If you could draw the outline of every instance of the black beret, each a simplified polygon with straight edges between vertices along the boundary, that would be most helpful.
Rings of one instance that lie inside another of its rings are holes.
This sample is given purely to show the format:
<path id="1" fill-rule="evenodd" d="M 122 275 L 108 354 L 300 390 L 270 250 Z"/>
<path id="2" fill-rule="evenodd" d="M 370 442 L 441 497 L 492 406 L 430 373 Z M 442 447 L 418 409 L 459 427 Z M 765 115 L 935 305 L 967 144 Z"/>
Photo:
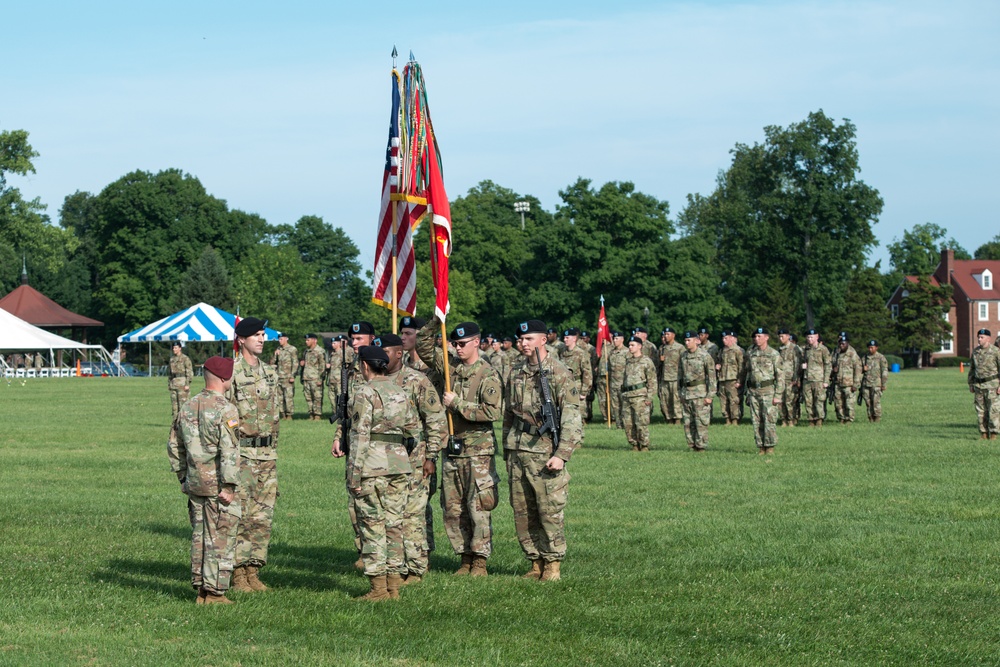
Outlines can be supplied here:
<path id="1" fill-rule="evenodd" d="M 526 321 L 521 322 L 518 326 L 517 334 L 518 336 L 526 334 L 539 333 L 547 333 L 547 329 L 545 324 L 543 321 L 535 319 L 531 319 Z"/>
<path id="2" fill-rule="evenodd" d="M 790 333 L 789 336 L 791 341 L 793 342 L 797 342 L 798 338 L 794 333 Z"/>
<path id="3" fill-rule="evenodd" d="M 639 337 L 634 335 L 629 338 L 628 343 L 630 344 L 634 342 L 640 345 L 643 345 L 644 341 Z"/>
<path id="4" fill-rule="evenodd" d="M 983 335 L 990 336 L 992 335 L 990 330 L 985 328 L 981 328 L 983 329 L 978 330 L 977 335 Z"/>
<path id="5" fill-rule="evenodd" d="M 612 338 L 619 337 L 624 337 L 624 334 L 621 332 L 616 330 L 611 332 L 611 336 Z"/>
<path id="6" fill-rule="evenodd" d="M 502 342 L 513 342 L 513 339 L 510 337 L 505 336 L 504 338 L 503 336 Z"/>
<path id="7" fill-rule="evenodd" d="M 305 339 L 316 339 L 318 338 L 316 334 L 314 333 L 309 333 L 305 335 Z"/>
<path id="8" fill-rule="evenodd" d="M 702 327 L 700 328 L 699 328 L 697 333 L 700 334 L 710 334 L 710 330 L 706 327 Z"/>
<path id="9" fill-rule="evenodd" d="M 589 337 L 589 333 L 585 330 L 581 330 L 580 335 L 582 337 Z"/>
<path id="10" fill-rule="evenodd" d="M 641 326 L 638 326 L 633 329 L 633 334 L 638 333 L 648 333 L 647 329 Z"/>
<path id="11" fill-rule="evenodd" d="M 727 329 L 723 329 L 720 336 L 725 337 L 735 334 Z"/>
<path id="12" fill-rule="evenodd" d="M 554 333 L 558 334 L 558 330 L 554 328 L 551 327 L 547 329 L 545 333 Z"/>
<path id="13" fill-rule="evenodd" d="M 814 328 L 810 328 L 805 331 L 805 335 L 818 335 L 818 331 Z"/>
<path id="14" fill-rule="evenodd" d="M 769 335 L 769 330 L 765 327 L 757 327 L 754 331 L 754 335 Z"/>
<path id="15" fill-rule="evenodd" d="M 877 341 L 874 339 L 870 339 L 872 340 L 869 340 L 867 345 L 877 347 L 878 345 Z"/>
<path id="16" fill-rule="evenodd" d="M 172 347 L 179 347 L 183 348 L 183 344 L 178 340 L 179 341 L 175 341 L 172 343 Z"/>
<path id="17" fill-rule="evenodd" d="M 279 338 L 283 337 L 287 338 L 288 337 L 287 333 L 283 332 L 278 332 L 277 334 Z"/>
<path id="18" fill-rule="evenodd" d="M 698 333 L 694 331 L 689 330 L 684 332 L 684 339 L 698 338 Z"/>
<path id="19" fill-rule="evenodd" d="M 331 340 L 331 342 L 337 342 L 346 340 L 347 338 L 345 335 L 341 334 L 336 334 Z"/>
<path id="20" fill-rule="evenodd" d="M 673 328 L 668 326 L 664 328 L 662 332 L 663 334 L 670 333 L 676 333 L 674 329 Z"/>
<path id="21" fill-rule="evenodd" d="M 461 322 L 451 333 L 448 340 L 455 341 L 470 338 L 480 335 L 480 330 L 477 324 L 474 322 Z"/>
<path id="22" fill-rule="evenodd" d="M 388 356 L 384 350 L 374 345 L 370 345 L 361 347 L 358 353 L 362 361 L 369 362 L 373 367 L 382 368 L 388 365 Z"/>
<path id="23" fill-rule="evenodd" d="M 575 328 L 568 328 L 570 329 L 566 329 L 563 333 L 564 336 L 579 336 L 579 330 Z"/>
<path id="24" fill-rule="evenodd" d="M 374 339 L 374 345 L 384 348 L 389 347 L 401 347 L 403 344 L 401 339 L 398 335 L 390 333 L 385 333 Z"/>
<path id="25" fill-rule="evenodd" d="M 265 329 L 267 322 L 258 318 L 250 317 L 240 321 L 236 326 L 234 331 L 237 336 L 246 337 L 256 334 L 256 333 Z"/>
<path id="26" fill-rule="evenodd" d="M 788 329 L 783 327 L 782 327 L 777 330 L 778 335 L 779 334 L 788 334 L 790 333 Z"/>
<path id="27" fill-rule="evenodd" d="M 370 322 L 364 321 L 354 322 L 350 327 L 349 332 L 351 334 L 356 334 L 375 335 L 375 328 Z"/>
<path id="28" fill-rule="evenodd" d="M 848 341 L 849 339 L 847 332 L 843 331 L 842 330 L 839 334 L 839 339 L 842 341 Z"/>
<path id="29" fill-rule="evenodd" d="M 400 324 L 401 329 L 405 328 L 418 329 L 423 328 L 426 324 L 426 319 L 424 318 L 407 316 L 401 319 Z"/>

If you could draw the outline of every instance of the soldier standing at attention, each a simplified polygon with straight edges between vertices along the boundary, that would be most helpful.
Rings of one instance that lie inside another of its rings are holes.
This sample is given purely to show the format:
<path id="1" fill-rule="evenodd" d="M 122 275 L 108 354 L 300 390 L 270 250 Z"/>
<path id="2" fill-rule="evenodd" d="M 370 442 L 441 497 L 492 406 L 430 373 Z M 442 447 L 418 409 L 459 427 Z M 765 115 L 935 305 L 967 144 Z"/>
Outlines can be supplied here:
<path id="1" fill-rule="evenodd" d="M 581 404 L 581 414 L 586 403 L 586 397 L 590 390 L 593 380 L 590 358 L 589 354 L 578 345 L 579 331 L 573 327 L 564 331 L 563 338 L 563 345 L 559 354 L 560 361 L 569 369 L 577 383 Z"/>
<path id="2" fill-rule="evenodd" d="M 449 362 L 451 389 L 443 394 L 442 401 L 452 419 L 453 431 L 442 467 L 442 504 L 445 528 L 455 552 L 463 559 L 455 575 L 487 576 L 486 563 L 492 552 L 492 534 L 491 513 L 498 501 L 497 486 L 499 482 L 494 460 L 495 442 L 493 423 L 501 417 L 502 389 L 499 376 L 490 364 L 479 356 L 480 329 L 475 322 L 462 322 L 454 329 L 449 337 L 455 348 L 455 355 Z M 434 347 L 434 334 L 442 325 L 436 317 L 417 333 L 417 350 L 421 357 L 439 374 L 444 373 L 444 357 L 442 351 Z M 434 473 L 434 462 L 430 460 L 425 465 L 425 477 Z"/>
<path id="3" fill-rule="evenodd" d="M 280 331 L 278 335 L 279 347 L 275 350 L 272 360 L 272 365 L 276 368 L 278 380 L 279 410 L 283 419 L 291 419 L 294 411 L 295 374 L 299 366 L 298 353 L 297 348 L 288 344 L 288 337 L 286 333 Z"/>
<path id="4" fill-rule="evenodd" d="M 710 332 L 707 327 L 703 327 L 698 330 L 698 336 L 701 348 L 709 354 L 715 364 L 718 365 L 720 361 L 720 350 L 719 346 L 710 340 Z"/>
<path id="5" fill-rule="evenodd" d="M 232 383 L 233 360 L 215 356 L 204 362 L 206 389 L 183 404 L 171 430 L 167 449 L 172 471 L 177 474 L 182 490 L 188 497 L 188 511 L 192 529 L 191 570 L 193 588 L 198 591 L 197 604 L 231 604 L 225 595 L 230 586 L 235 552 L 237 526 L 240 515 L 240 504 L 236 497 L 236 488 L 239 483 L 239 449 L 234 431 L 238 423 L 237 410 L 224 396 Z"/>
<path id="6" fill-rule="evenodd" d="M 869 422 L 879 422 L 881 417 L 881 395 L 886 390 L 888 375 L 888 361 L 878 350 L 877 340 L 871 339 L 868 343 L 868 352 L 862 360 L 862 370 L 863 374 L 861 387 L 862 395 L 866 404 Z"/>
<path id="7" fill-rule="evenodd" d="M 660 361 L 658 347 L 648 340 L 648 333 L 647 329 L 641 326 L 636 326 L 631 335 L 638 337 L 642 342 L 643 353 L 652 361 L 654 368 L 658 374 Z"/>
<path id="8" fill-rule="evenodd" d="M 546 330 L 546 339 L 547 337 L 546 347 L 549 353 L 553 355 L 558 355 L 561 344 L 558 340 L 558 329 L 551 327 Z"/>
<path id="9" fill-rule="evenodd" d="M 992 336 L 990 330 L 983 328 L 978 331 L 977 336 L 978 346 L 973 350 L 968 377 L 969 391 L 974 394 L 975 406 L 981 439 L 995 440 L 1000 429 L 1000 349 L 992 345 Z"/>
<path id="10" fill-rule="evenodd" d="M 683 404 L 683 422 L 687 445 L 692 451 L 701 452 L 707 448 L 707 431 L 711 421 L 711 405 L 717 389 L 717 384 L 714 360 L 706 351 L 700 348 L 700 339 L 697 333 L 687 330 L 684 334 L 685 351 L 680 355 L 678 376 Z"/>
<path id="11" fill-rule="evenodd" d="M 326 370 L 327 363 L 325 351 L 317 345 L 318 337 L 313 332 L 305 335 L 306 349 L 301 360 L 303 391 L 306 401 L 310 420 L 320 420 L 323 408 L 323 375 Z"/>
<path id="12" fill-rule="evenodd" d="M 718 369 L 718 388 L 723 415 L 727 425 L 738 425 L 740 416 L 740 403 L 739 380 L 744 366 L 744 351 L 737 344 L 737 339 L 734 333 L 730 331 L 723 331 L 722 336 L 724 346 L 720 354 Z"/>
<path id="13" fill-rule="evenodd" d="M 331 339 L 326 368 L 327 376 L 327 388 L 326 392 L 333 412 L 336 412 L 337 397 L 340 392 L 341 369 L 346 360 L 347 365 L 353 367 L 355 354 L 346 335 L 338 334 Z"/>
<path id="14" fill-rule="evenodd" d="M 598 358 L 596 348 L 591 342 L 591 337 L 587 331 L 582 330 L 579 339 L 578 344 L 589 356 L 591 367 L 591 378 L 596 377 L 597 372 Z M 583 419 L 585 423 L 590 422 L 593 411 L 592 406 L 595 399 L 595 386 L 592 382 L 590 391 L 586 395 L 586 399 L 585 404 L 582 408 Z"/>
<path id="15" fill-rule="evenodd" d="M 169 390 L 171 398 L 172 412 L 172 417 L 176 417 L 182 404 L 188 399 L 193 372 L 192 362 L 189 357 L 182 352 L 182 345 L 180 341 L 175 341 L 172 346 L 172 355 L 169 362 Z"/>
<path id="16" fill-rule="evenodd" d="M 418 330 L 426 324 L 426 320 L 423 318 L 406 316 L 400 319 L 399 334 L 403 344 L 403 364 L 408 367 L 425 374 L 429 371 L 429 366 L 421 360 L 415 349 Z"/>
<path id="17" fill-rule="evenodd" d="M 662 344 L 659 351 L 660 364 L 659 381 L 659 392 L 660 408 L 667 424 L 681 424 L 683 416 L 683 408 L 678 377 L 679 371 L 680 356 L 684 351 L 685 347 L 676 341 L 676 332 L 670 327 L 666 327 L 662 333 Z"/>
<path id="18" fill-rule="evenodd" d="M 776 425 L 778 409 L 785 389 L 784 373 L 780 355 L 777 351 L 769 347 L 769 333 L 766 328 L 758 327 L 753 334 L 753 340 L 755 345 L 747 355 L 741 380 L 749 394 L 750 404 L 756 444 L 759 455 L 772 454 L 776 443 Z"/>
<path id="19" fill-rule="evenodd" d="M 413 471 L 404 445 L 408 438 L 419 437 L 419 420 L 406 392 L 387 377 L 388 355 L 376 345 L 362 347 L 358 353 L 362 375 L 365 381 L 351 398 L 349 409 L 351 416 L 350 446 L 346 468 L 346 484 L 354 503 L 361 539 L 364 573 L 369 578 L 370 590 L 358 599 L 369 601 L 380 601 L 398 598 L 405 571 L 403 520 L 407 497 L 407 476 Z"/>
<path id="20" fill-rule="evenodd" d="M 656 371 L 654 365 L 644 353 L 642 340 L 638 335 L 630 337 L 628 345 L 628 356 L 624 367 L 622 383 L 620 387 L 621 405 L 621 417 L 627 440 L 632 447 L 632 451 L 650 451 L 649 426 L 653 400 L 656 392 Z"/>
<path id="21" fill-rule="evenodd" d="M 280 413 L 278 404 L 276 371 L 260 359 L 265 339 L 265 321 L 251 317 L 241 321 L 234 329 L 240 351 L 234 365 L 232 384 L 226 396 L 236 407 L 239 418 L 238 436 L 240 452 L 240 484 L 237 490 L 241 508 L 241 518 L 238 526 L 232 589 L 242 592 L 258 592 L 268 590 L 258 577 L 259 568 L 265 567 L 278 488 L 276 465 Z"/>
<path id="22" fill-rule="evenodd" d="M 802 372 L 803 384 L 802 388 L 806 415 L 811 427 L 821 427 L 826 415 L 826 390 L 832 370 L 831 356 L 828 348 L 820 342 L 818 332 L 814 329 L 808 329 L 806 333 L 807 345 L 803 352 Z"/>
<path id="23" fill-rule="evenodd" d="M 561 578 L 561 564 L 566 555 L 564 511 L 568 501 L 569 474 L 565 467 L 584 435 L 573 379 L 568 369 L 545 349 L 545 324 L 539 320 L 527 320 L 518 325 L 519 338 L 518 345 L 523 358 L 513 369 L 505 391 L 506 405 L 503 423 L 504 456 L 507 467 L 516 532 L 524 555 L 532 564 L 525 578 L 555 582 Z M 541 370 L 546 373 L 553 403 L 554 417 L 559 426 L 559 441 L 556 449 L 550 432 L 541 433 L 543 400 L 540 378 Z"/>
<path id="24" fill-rule="evenodd" d="M 799 379 L 801 375 L 802 361 L 802 350 L 792 342 L 790 332 L 785 328 L 779 328 L 778 333 L 781 345 L 778 351 L 782 359 L 782 367 L 785 384 L 785 391 L 781 397 L 782 401 L 779 410 L 782 426 L 795 426 L 797 417 L 795 413 L 799 402 L 799 393 L 801 389 Z"/>
<path id="25" fill-rule="evenodd" d="M 855 393 L 861 385 L 863 372 L 860 358 L 855 350 L 849 343 L 849 338 L 847 332 L 841 332 L 839 338 L 837 360 L 834 366 L 834 373 L 836 390 L 834 397 L 835 410 L 838 420 L 845 425 L 853 422 L 855 417 Z"/>

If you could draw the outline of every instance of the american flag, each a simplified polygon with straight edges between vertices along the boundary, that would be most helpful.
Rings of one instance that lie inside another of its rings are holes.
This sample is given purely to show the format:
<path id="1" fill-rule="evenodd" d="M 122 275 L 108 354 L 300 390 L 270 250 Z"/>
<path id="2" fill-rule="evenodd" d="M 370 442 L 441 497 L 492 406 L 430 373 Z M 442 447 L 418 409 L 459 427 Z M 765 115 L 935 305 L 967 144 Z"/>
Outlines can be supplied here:
<path id="1" fill-rule="evenodd" d="M 405 196 L 400 197 L 399 176 L 400 127 L 400 78 L 397 70 L 392 70 L 392 107 L 382 191 L 381 206 L 375 252 L 374 283 L 372 301 L 386 308 L 392 308 L 392 257 L 397 256 L 397 311 L 403 315 L 414 315 L 416 306 L 416 275 L 412 241 L 411 225 L 424 211 L 413 210 L 419 207 L 406 201 Z M 394 225 L 397 230 L 393 239 L 393 230 Z"/>

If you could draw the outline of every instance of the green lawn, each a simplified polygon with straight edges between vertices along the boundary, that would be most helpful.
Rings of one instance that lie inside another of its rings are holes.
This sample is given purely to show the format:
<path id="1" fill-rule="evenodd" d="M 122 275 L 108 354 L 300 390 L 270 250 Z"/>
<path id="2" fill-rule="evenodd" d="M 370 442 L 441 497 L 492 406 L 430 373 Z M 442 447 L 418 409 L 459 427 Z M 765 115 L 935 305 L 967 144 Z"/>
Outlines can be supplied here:
<path id="1" fill-rule="evenodd" d="M 261 576 L 274 589 L 226 607 L 195 607 L 188 581 L 189 532 L 184 502 L 165 456 L 170 404 L 162 379 L 39 379 L 0 385 L 0 504 L 0 664 L 87 665 L 989 665 L 1000 664 L 998 442 L 980 443 L 965 378 L 957 369 L 906 372 L 891 377 L 881 424 L 781 429 L 775 456 L 757 457 L 750 426 L 712 426 L 707 454 L 688 453 L 680 426 L 653 425 L 650 454 L 627 452 L 623 433 L 589 425 L 585 445 L 570 463 L 573 479 L 567 516 L 569 549 L 562 582 L 542 585 L 517 578 L 527 567 L 515 539 L 506 488 L 494 517 L 495 545 L 489 579 L 451 578 L 457 563 L 439 524 L 431 575 L 396 602 L 374 605 L 352 601 L 368 584 L 355 570 L 341 462 L 329 457 L 330 424 L 300 420 L 282 423 L 279 500 L 269 565 Z"/>

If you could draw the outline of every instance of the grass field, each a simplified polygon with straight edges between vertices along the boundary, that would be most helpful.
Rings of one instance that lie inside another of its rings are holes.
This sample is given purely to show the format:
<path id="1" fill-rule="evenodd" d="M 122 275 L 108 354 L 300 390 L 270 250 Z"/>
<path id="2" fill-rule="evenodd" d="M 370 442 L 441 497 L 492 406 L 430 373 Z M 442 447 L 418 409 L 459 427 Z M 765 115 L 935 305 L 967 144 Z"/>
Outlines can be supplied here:
<path id="1" fill-rule="evenodd" d="M 280 491 L 269 565 L 261 576 L 274 589 L 225 607 L 195 607 L 188 581 L 189 533 L 184 500 L 164 454 L 171 409 L 162 379 L 42 379 L 0 386 L 0 504 L 0 664 L 93 665 L 1000 665 L 1000 513 L 998 443 L 981 444 L 964 375 L 952 369 L 908 372 L 891 377 L 881 424 L 780 429 L 776 455 L 757 457 L 750 426 L 712 426 L 708 454 L 688 453 L 680 427 L 654 424 L 650 454 L 627 452 L 623 432 L 588 426 L 585 445 L 569 464 L 573 477 L 567 518 L 569 549 L 562 582 L 540 584 L 517 577 L 528 568 L 515 539 L 506 487 L 494 519 L 494 555 L 487 580 L 450 577 L 457 564 L 438 521 L 431 575 L 396 602 L 373 605 L 350 600 L 368 586 L 355 570 L 341 462 L 329 457 L 330 424 L 300 420 L 282 423 L 279 466 Z"/>

